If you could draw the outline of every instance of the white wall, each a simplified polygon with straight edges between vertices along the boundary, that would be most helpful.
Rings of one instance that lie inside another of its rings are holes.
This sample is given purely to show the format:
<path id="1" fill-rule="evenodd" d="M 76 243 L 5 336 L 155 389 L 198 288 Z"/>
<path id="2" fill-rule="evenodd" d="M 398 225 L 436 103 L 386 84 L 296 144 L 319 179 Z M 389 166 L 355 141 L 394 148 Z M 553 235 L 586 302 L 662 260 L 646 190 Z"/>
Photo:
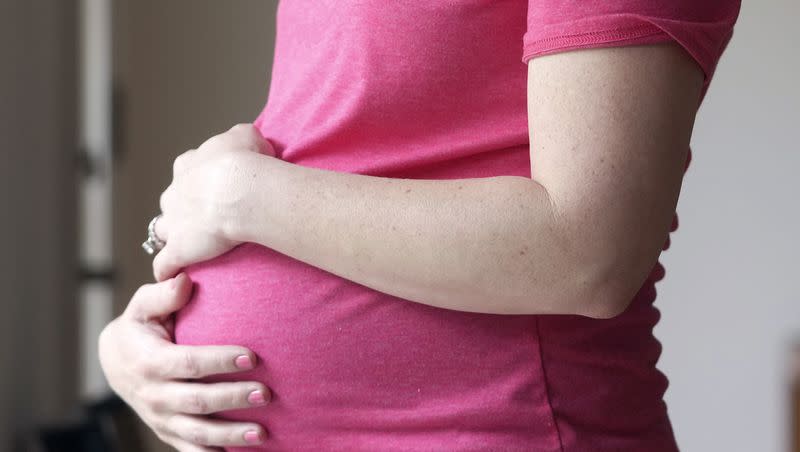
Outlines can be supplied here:
<path id="1" fill-rule="evenodd" d="M 744 1 L 734 37 L 721 63 L 696 123 L 692 145 L 693 157 L 678 204 L 679 225 L 669 250 L 660 257 L 667 270 L 666 278 L 657 284 L 658 296 L 656 304 L 663 314 L 655 333 L 665 347 L 658 365 L 671 380 L 666 399 L 681 451 L 778 452 L 788 451 L 788 415 L 787 368 L 790 342 L 800 340 L 800 295 L 798 291 L 800 244 L 800 178 L 800 147 L 796 138 L 800 127 L 800 28 L 795 24 L 800 15 L 800 3 L 795 0 Z"/>

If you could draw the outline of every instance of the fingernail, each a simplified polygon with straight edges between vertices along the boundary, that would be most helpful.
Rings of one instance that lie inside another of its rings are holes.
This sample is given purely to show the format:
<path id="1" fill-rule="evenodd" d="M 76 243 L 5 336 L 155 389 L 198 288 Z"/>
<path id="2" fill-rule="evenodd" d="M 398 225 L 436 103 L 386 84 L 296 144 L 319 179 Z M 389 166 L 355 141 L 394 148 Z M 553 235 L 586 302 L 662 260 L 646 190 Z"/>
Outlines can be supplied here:
<path id="1" fill-rule="evenodd" d="M 252 361 L 250 357 L 246 355 L 240 355 L 242 356 L 238 356 L 235 360 L 235 364 L 237 368 L 242 369 L 251 369 L 254 367 Z"/>
<path id="2" fill-rule="evenodd" d="M 260 444 L 263 440 L 259 432 L 255 431 L 248 431 L 244 433 L 244 438 L 247 443 L 252 444 Z"/>
<path id="3" fill-rule="evenodd" d="M 248 402 L 253 405 L 264 405 L 266 402 L 263 392 L 259 390 L 257 390 L 250 393 L 247 398 Z"/>
<path id="4" fill-rule="evenodd" d="M 178 286 L 179 280 L 179 278 L 182 278 L 184 274 L 182 273 L 180 273 L 170 280 L 170 286 L 173 290 L 174 289 Z"/>

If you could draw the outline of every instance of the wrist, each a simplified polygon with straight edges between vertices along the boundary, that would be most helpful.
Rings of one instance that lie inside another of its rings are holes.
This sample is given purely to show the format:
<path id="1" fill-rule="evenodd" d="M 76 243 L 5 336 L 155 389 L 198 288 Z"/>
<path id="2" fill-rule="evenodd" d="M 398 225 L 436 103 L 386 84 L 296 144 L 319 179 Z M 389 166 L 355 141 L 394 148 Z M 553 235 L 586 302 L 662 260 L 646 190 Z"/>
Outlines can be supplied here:
<path id="1" fill-rule="evenodd" d="M 228 220 L 223 222 L 221 227 L 223 236 L 230 240 L 238 243 L 247 242 L 259 243 L 266 246 L 270 241 L 269 234 L 274 231 L 275 224 L 276 201 L 279 197 L 278 188 L 282 185 L 278 182 L 286 168 L 286 163 L 274 157 L 252 153 L 244 157 L 242 164 L 237 165 L 233 178 L 236 188 L 241 194 L 233 212 Z"/>

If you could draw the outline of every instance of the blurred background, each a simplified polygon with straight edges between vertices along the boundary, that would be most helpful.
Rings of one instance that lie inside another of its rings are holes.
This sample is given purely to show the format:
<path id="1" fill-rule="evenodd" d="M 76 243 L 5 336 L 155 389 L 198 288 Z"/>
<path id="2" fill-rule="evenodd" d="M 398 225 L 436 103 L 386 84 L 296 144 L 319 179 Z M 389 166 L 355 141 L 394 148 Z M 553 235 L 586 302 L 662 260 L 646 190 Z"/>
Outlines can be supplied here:
<path id="1" fill-rule="evenodd" d="M 272 58 L 276 2 L 261 0 L 216 1 L 212 0 L 0 0 L 0 235 L 3 247 L 0 257 L 0 451 L 114 450 L 120 443 L 135 451 L 165 451 L 109 392 L 96 358 L 96 336 L 109 320 L 120 313 L 138 285 L 152 281 L 150 259 L 140 248 L 148 221 L 158 212 L 158 196 L 169 183 L 173 157 L 239 122 L 252 122 L 266 101 Z M 800 15 L 800 3 L 793 0 L 745 1 L 734 35 L 697 118 L 692 142 L 693 162 L 685 177 L 678 208 L 680 227 L 672 236 L 672 247 L 660 256 L 668 275 L 657 284 L 661 321 L 654 332 L 664 346 L 658 366 L 670 379 L 666 400 L 679 445 L 683 451 L 800 451 L 800 295 L 798 291 L 800 244 L 800 147 L 796 134 L 800 124 L 800 33 L 794 23 Z"/>

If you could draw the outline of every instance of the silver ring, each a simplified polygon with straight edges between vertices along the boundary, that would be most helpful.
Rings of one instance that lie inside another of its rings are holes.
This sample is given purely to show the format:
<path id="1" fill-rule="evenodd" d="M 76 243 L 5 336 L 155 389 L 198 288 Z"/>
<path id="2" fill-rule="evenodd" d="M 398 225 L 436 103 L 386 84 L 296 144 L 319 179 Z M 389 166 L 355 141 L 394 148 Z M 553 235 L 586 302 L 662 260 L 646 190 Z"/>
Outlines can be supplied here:
<path id="1" fill-rule="evenodd" d="M 160 218 L 163 214 L 158 214 L 151 220 L 149 224 L 147 229 L 148 237 L 146 241 L 141 244 L 143 248 L 147 254 L 152 255 L 161 250 L 167 243 L 161 239 L 156 235 L 155 228 L 156 223 Z"/>

